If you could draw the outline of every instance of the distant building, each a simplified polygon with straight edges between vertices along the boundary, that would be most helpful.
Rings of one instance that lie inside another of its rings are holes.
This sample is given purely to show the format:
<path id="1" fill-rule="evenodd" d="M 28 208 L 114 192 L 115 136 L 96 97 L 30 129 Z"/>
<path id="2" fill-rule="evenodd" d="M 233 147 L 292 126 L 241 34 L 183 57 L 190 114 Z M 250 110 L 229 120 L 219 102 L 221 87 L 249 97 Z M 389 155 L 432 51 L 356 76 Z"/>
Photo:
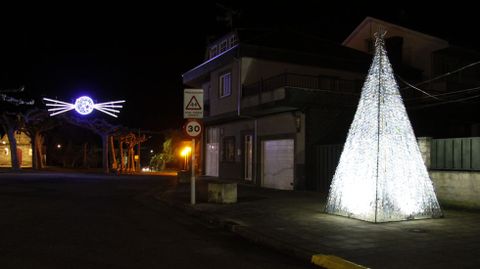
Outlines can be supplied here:
<path id="1" fill-rule="evenodd" d="M 16 132 L 15 136 L 17 144 L 17 154 L 21 168 L 27 168 L 32 167 L 32 147 L 30 138 L 25 133 L 21 132 Z M 6 134 L 0 140 L 0 167 L 11 167 L 11 160 L 10 143 Z"/>
<path id="2" fill-rule="evenodd" d="M 440 69 L 440 62 L 456 62 L 462 54 L 462 63 L 471 60 L 473 55 L 466 51 L 457 52 L 446 41 L 372 18 L 366 18 L 341 45 L 306 34 L 289 31 L 239 30 L 231 32 L 208 45 L 204 62 L 183 74 L 183 82 L 187 87 L 204 89 L 205 129 L 202 152 L 203 174 L 207 176 L 239 180 L 266 188 L 327 191 L 357 105 L 360 90 L 372 59 L 371 53 L 373 48 L 372 38 L 379 25 L 388 30 L 387 49 L 396 73 L 403 79 L 413 82 L 425 80 L 457 66 L 449 65 L 447 69 Z M 426 126 L 413 124 L 415 129 L 421 129 L 423 135 L 435 130 L 434 122 L 443 122 L 441 118 L 431 121 L 430 117 L 433 110 L 419 110 L 418 121 Z M 426 105 L 430 102 L 409 102 L 420 96 L 418 91 L 409 89 L 401 93 L 412 99 L 406 100 L 407 105 Z M 446 92 L 451 85 L 446 84 L 434 91 Z M 435 86 L 433 82 L 427 85 L 430 90 Z"/>

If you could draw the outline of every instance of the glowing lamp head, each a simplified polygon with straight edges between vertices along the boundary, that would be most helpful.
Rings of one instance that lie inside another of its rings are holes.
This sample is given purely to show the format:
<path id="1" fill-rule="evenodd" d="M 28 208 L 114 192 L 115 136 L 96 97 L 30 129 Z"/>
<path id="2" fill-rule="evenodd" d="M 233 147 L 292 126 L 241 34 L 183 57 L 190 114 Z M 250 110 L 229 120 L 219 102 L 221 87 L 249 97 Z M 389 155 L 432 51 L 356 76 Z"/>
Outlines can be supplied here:
<path id="1" fill-rule="evenodd" d="M 93 111 L 94 107 L 94 103 L 92 99 L 90 97 L 86 96 L 82 96 L 82 97 L 77 98 L 74 105 L 75 109 L 79 114 L 83 115 L 87 115 L 91 113 Z"/>
<path id="2" fill-rule="evenodd" d="M 181 151 L 180 155 L 183 157 L 188 156 L 186 155 L 190 154 L 191 150 L 191 147 L 188 146 L 186 147 Z"/>

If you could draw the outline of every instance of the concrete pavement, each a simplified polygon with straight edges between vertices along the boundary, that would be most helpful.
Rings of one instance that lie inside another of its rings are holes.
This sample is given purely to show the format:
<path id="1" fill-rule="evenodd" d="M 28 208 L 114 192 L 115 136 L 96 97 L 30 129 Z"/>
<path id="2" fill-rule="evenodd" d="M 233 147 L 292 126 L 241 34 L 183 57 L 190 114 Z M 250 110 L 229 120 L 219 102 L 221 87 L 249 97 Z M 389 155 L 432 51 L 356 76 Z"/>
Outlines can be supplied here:
<path id="1" fill-rule="evenodd" d="M 155 194 L 156 198 L 170 205 L 180 209 L 209 223 L 218 225 L 247 239 L 266 245 L 291 256 L 310 261 L 317 253 L 316 260 L 327 260 L 322 265 L 327 268 L 352 268 L 356 265 L 372 268 L 476 268 L 480 266 L 480 213 L 449 209 L 444 209 L 444 218 L 373 224 L 363 221 L 325 214 L 323 212 L 326 196 L 316 192 L 288 191 L 273 190 L 238 184 L 238 202 L 234 204 L 215 204 L 206 202 L 206 181 L 197 180 L 198 203 L 193 206 L 189 205 L 190 184 L 179 184 L 165 192 Z M 327 255 L 332 255 L 342 258 L 338 259 Z M 338 264 L 352 262 L 350 265 Z"/>

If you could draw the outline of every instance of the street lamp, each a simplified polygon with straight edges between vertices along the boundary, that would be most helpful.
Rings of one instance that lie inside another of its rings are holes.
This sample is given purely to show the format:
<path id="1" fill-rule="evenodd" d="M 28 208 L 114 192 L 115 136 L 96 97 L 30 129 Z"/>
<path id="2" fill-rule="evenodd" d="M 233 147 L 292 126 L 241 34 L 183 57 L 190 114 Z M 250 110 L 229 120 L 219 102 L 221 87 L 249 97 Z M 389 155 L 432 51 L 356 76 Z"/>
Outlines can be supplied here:
<path id="1" fill-rule="evenodd" d="M 184 156 L 184 170 L 188 170 L 188 157 L 191 152 L 191 150 L 192 150 L 190 146 L 185 146 L 187 147 L 184 147 L 180 154 L 183 158 Z"/>

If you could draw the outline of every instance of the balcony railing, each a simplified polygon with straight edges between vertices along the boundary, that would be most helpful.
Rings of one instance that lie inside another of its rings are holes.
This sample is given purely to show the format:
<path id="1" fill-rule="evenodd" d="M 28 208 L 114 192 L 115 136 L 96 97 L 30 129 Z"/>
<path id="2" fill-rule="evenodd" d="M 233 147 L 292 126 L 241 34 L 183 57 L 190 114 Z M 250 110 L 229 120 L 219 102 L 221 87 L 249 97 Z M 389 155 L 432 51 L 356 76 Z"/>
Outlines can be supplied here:
<path id="1" fill-rule="evenodd" d="M 309 89 L 341 92 L 348 93 L 359 93 L 363 82 L 363 80 L 345 80 L 334 77 L 305 75 L 301 74 L 288 73 L 284 73 L 267 79 L 262 79 L 258 82 L 243 86 L 242 93 L 243 97 L 255 95 L 265 92 L 274 90 L 283 87 L 289 87 Z"/>

